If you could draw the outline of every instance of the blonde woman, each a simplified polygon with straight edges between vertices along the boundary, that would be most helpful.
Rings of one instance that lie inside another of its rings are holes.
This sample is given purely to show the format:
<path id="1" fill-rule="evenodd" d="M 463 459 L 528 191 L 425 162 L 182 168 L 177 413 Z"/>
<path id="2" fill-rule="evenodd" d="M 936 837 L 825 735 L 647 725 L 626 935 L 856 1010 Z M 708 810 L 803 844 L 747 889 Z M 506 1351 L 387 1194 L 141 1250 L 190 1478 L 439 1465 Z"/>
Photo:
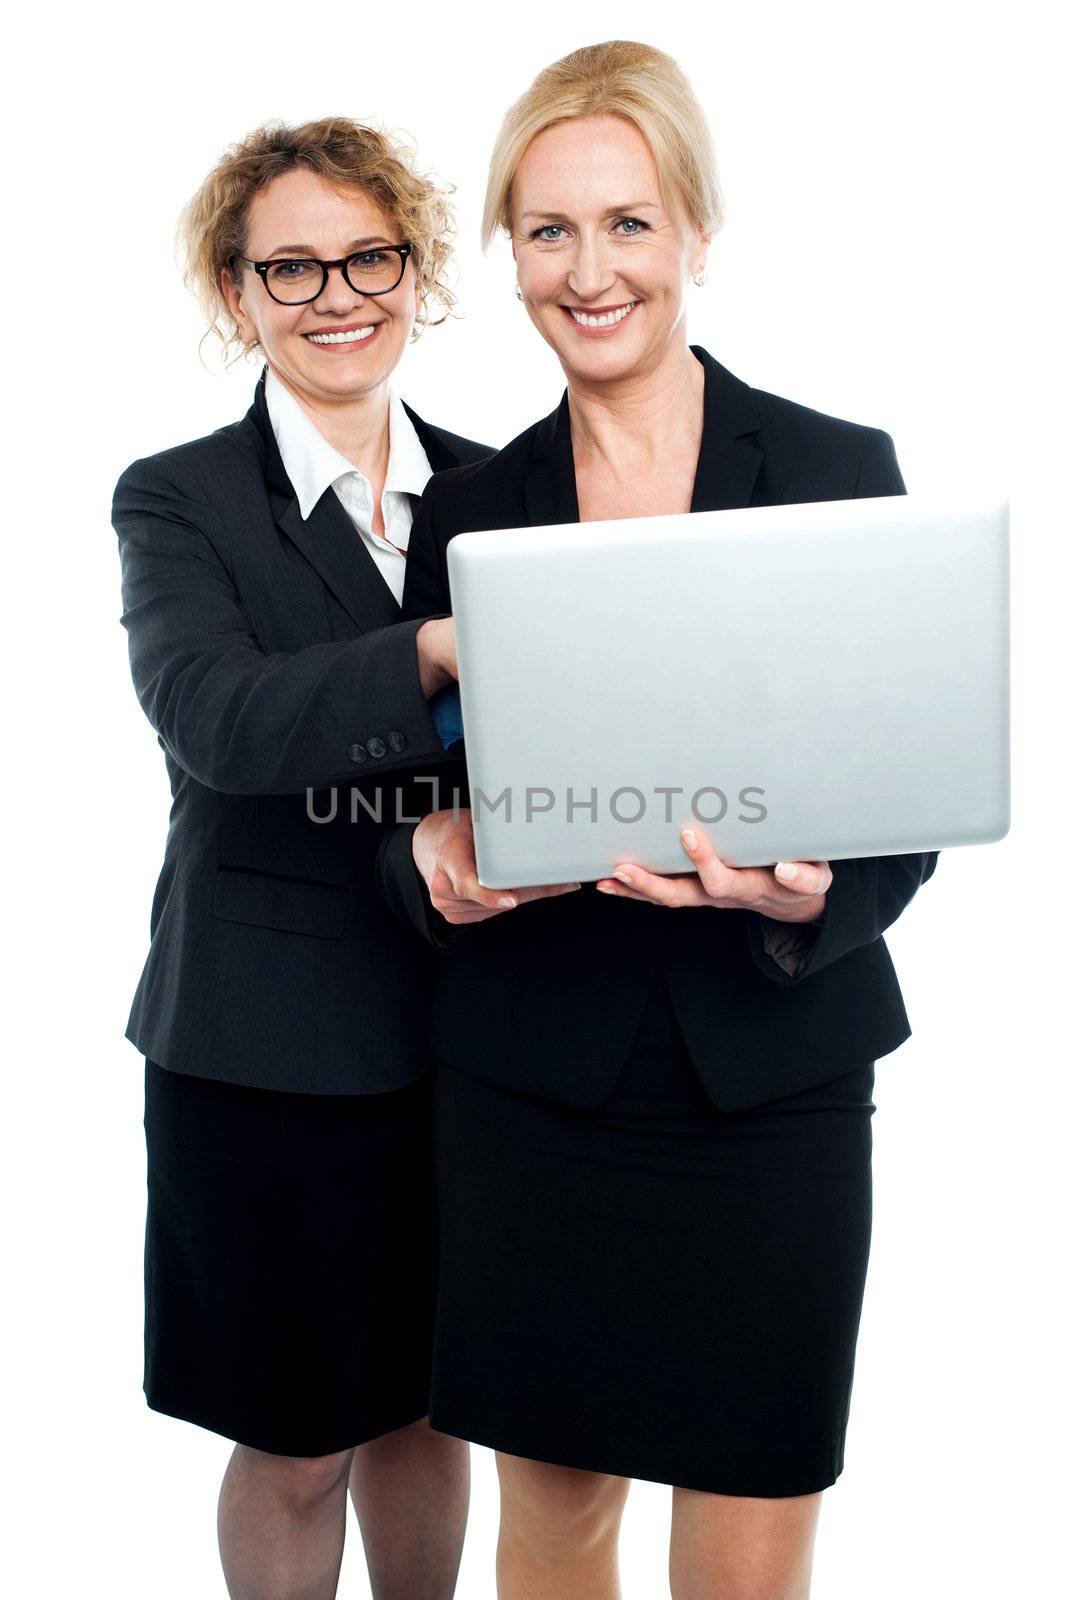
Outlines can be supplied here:
<path id="1" fill-rule="evenodd" d="M 674 1485 L 670 1581 L 677 1600 L 800 1600 L 808 1594 L 820 1495 L 841 1470 L 869 1242 L 874 1065 L 911 1031 L 883 935 L 935 866 L 935 854 L 728 869 L 699 828 L 682 835 L 693 870 L 670 879 L 621 863 L 614 877 L 561 893 L 488 891 L 478 885 L 469 812 L 440 811 L 383 843 L 379 879 L 393 906 L 445 950 L 434 1024 L 442 1243 L 431 1423 L 497 1450 L 502 1514 L 497 1570 L 504 1600 L 613 1600 L 618 1591 L 617 1534 L 631 1477 Z M 524 311 L 558 358 L 567 387 L 558 409 L 485 462 L 451 472 L 430 487 L 413 530 L 405 614 L 411 618 L 448 612 L 446 543 L 461 531 L 905 492 L 889 436 L 751 388 L 685 337 L 688 285 L 702 283 L 722 212 L 713 145 L 691 88 L 674 61 L 646 45 L 616 41 L 580 50 L 544 70 L 507 115 L 492 157 L 483 240 L 502 228 L 510 238 Z"/>
<path id="2" fill-rule="evenodd" d="M 453 677 L 450 627 L 399 620 L 411 518 L 432 473 L 486 456 L 488 449 L 425 422 L 399 400 L 390 380 L 434 302 L 447 314 L 451 219 L 446 192 L 415 169 L 410 152 L 388 134 L 339 118 L 259 128 L 224 153 L 184 212 L 182 230 L 190 283 L 223 340 L 263 364 L 250 409 L 238 423 L 130 465 L 114 491 L 126 629 L 136 693 L 164 751 L 174 801 L 151 918 L 151 946 L 126 1033 L 146 1058 L 147 1181 L 145 1387 L 148 1405 L 236 1441 L 218 1501 L 220 1553 L 231 1596 L 323 1600 L 336 1594 L 349 1486 L 360 1522 L 375 1600 L 445 1600 L 453 1593 L 469 1500 L 467 1447 L 426 1426 L 436 1270 L 426 1017 L 430 957 L 383 909 L 370 881 L 377 842 L 394 809 L 404 772 L 442 754 L 426 699 Z"/>

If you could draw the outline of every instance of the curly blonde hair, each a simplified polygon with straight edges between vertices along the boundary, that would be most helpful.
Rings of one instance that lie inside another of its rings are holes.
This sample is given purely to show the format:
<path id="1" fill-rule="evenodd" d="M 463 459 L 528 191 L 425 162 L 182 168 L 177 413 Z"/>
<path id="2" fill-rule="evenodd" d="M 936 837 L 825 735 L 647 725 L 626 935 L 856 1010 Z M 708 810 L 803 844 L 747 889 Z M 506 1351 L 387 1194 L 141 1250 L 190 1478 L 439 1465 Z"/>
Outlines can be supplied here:
<path id="1" fill-rule="evenodd" d="M 413 245 L 412 262 L 423 299 L 411 338 L 417 339 L 424 327 L 444 321 L 452 312 L 456 299 L 446 280 L 453 254 L 455 218 L 448 200 L 455 186 L 440 184 L 414 167 L 414 146 L 402 144 L 393 133 L 336 116 L 292 126 L 280 121 L 267 122 L 227 149 L 181 212 L 177 236 L 185 284 L 195 295 L 209 324 L 204 339 L 214 334 L 221 340 L 223 359 L 234 345 L 240 355 L 251 355 L 259 342 L 244 342 L 220 287 L 223 267 L 234 277 L 245 270 L 234 261 L 245 253 L 249 210 L 253 197 L 282 173 L 301 167 L 315 172 L 336 185 L 361 188 L 397 224 L 403 238 Z M 444 313 L 430 324 L 425 307 L 433 299 Z"/>
<path id="2" fill-rule="evenodd" d="M 577 49 L 542 70 L 506 114 L 492 154 L 482 220 L 481 243 L 486 250 L 497 229 L 512 234 L 511 195 L 516 169 L 536 135 L 564 120 L 614 115 L 627 119 L 641 132 L 649 146 L 667 208 L 683 210 L 698 231 L 716 234 L 724 224 L 724 206 L 714 145 L 705 117 L 686 76 L 672 57 L 652 46 L 632 41 L 614 40 Z"/>

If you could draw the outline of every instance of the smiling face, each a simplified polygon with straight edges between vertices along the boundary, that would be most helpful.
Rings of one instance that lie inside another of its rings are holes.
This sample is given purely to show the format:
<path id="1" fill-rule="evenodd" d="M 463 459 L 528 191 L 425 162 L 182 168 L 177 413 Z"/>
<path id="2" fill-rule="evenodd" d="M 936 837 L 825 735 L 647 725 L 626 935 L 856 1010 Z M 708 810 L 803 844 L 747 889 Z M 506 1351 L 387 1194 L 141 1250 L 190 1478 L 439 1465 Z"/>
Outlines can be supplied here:
<path id="1" fill-rule="evenodd" d="M 295 394 L 312 404 L 355 399 L 385 385 L 408 344 L 420 302 L 412 260 L 408 258 L 400 284 L 386 295 L 364 296 L 351 289 L 337 270 L 331 271 L 325 288 L 314 301 L 301 305 L 281 305 L 270 297 L 259 275 L 246 264 L 235 282 L 223 271 L 221 287 L 246 343 L 259 342 L 269 366 Z M 252 261 L 309 256 L 333 261 L 376 245 L 403 243 L 396 225 L 362 189 L 338 188 L 310 170 L 297 168 L 280 175 L 254 196 L 249 209 L 245 255 Z"/>
<path id="2" fill-rule="evenodd" d="M 521 295 L 530 318 L 556 353 L 568 375 L 589 382 L 612 382 L 654 369 L 669 350 L 685 344 L 684 299 L 687 281 L 704 267 L 711 236 L 698 234 L 690 222 L 674 223 L 666 209 L 650 149 L 639 130 L 627 119 L 611 116 L 566 120 L 547 129 L 532 141 L 517 167 L 511 192 L 512 244 Z"/>

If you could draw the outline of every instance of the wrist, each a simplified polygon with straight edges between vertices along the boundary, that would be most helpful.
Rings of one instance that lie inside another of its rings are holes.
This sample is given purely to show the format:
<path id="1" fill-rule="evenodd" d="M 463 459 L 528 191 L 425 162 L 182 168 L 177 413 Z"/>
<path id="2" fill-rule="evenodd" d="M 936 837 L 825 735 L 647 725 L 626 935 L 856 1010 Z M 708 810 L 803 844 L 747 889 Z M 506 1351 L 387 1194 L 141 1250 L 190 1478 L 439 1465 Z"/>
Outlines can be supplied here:
<path id="1" fill-rule="evenodd" d="M 784 907 L 774 904 L 760 910 L 760 914 L 767 920 L 790 926 L 802 926 L 812 923 L 820 923 L 824 918 L 828 894 L 823 893 L 804 907 L 802 916 L 784 916 L 780 914 Z"/>
<path id="2" fill-rule="evenodd" d="M 447 619 L 431 619 L 423 624 L 415 636 L 418 658 L 419 676 L 423 694 L 428 699 L 455 680 L 445 652 L 450 636 L 450 627 Z"/>

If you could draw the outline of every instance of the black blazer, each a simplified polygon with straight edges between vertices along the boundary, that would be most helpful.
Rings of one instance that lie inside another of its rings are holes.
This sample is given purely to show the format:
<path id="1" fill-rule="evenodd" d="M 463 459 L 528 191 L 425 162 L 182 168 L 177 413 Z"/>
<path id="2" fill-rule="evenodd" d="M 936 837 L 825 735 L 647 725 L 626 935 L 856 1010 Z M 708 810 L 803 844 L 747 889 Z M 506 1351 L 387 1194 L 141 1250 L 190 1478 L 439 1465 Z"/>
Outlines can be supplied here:
<path id="1" fill-rule="evenodd" d="M 672 910 L 604 896 L 590 884 L 570 896 L 524 905 L 479 924 L 453 930 L 433 911 L 411 855 L 412 826 L 393 828 L 382 842 L 377 879 L 392 908 L 445 954 L 434 1008 L 433 1041 L 437 1053 L 452 1065 L 501 1084 L 583 1107 L 604 1102 L 618 1078 L 659 962 L 664 969 L 683 1033 L 702 1079 L 716 1103 L 727 1111 L 782 1096 L 853 1069 L 897 1048 L 912 1032 L 883 934 L 935 868 L 938 852 L 835 861 L 824 917 L 797 976 L 791 977 L 766 953 L 759 914 L 706 907 Z M 707 510 L 906 493 L 888 434 L 823 414 L 744 384 L 698 346 L 692 348 L 705 369 L 703 434 L 691 509 Z M 445 546 L 459 531 L 579 521 L 566 396 L 556 410 L 489 460 L 434 477 L 411 532 L 403 614 L 411 619 L 450 611 Z"/>
<path id="2" fill-rule="evenodd" d="M 402 622 L 395 598 L 334 493 L 325 493 L 305 522 L 279 453 L 266 405 L 264 370 L 245 418 L 205 437 L 132 463 L 118 480 L 112 509 L 122 567 L 123 616 L 136 692 L 164 750 L 173 796 L 168 838 L 151 914 L 151 945 L 125 1033 L 141 1052 L 170 1070 L 275 1089 L 327 1093 L 379 1092 L 411 1081 L 426 1067 L 430 952 L 388 914 L 372 884 L 373 858 L 405 774 L 443 755 L 417 676 L 416 622 Z M 471 463 L 490 449 L 430 426 L 406 408 L 434 470 Z M 332 823 L 311 821 L 305 792 L 315 789 L 315 815 L 328 817 L 335 785 L 337 805 Z M 356 781 L 380 823 L 361 805 L 351 825 L 351 787 Z"/>

